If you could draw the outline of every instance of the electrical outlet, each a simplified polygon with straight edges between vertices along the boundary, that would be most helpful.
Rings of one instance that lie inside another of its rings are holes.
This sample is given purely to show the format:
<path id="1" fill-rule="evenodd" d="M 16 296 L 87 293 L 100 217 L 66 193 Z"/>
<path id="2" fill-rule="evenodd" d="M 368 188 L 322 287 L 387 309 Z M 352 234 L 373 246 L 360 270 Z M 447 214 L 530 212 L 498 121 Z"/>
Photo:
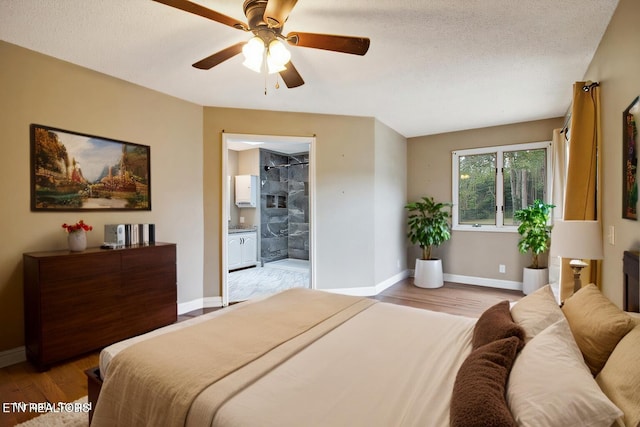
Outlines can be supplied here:
<path id="1" fill-rule="evenodd" d="M 499 273 L 505 274 L 506 272 L 506 266 L 504 264 L 500 264 L 499 267 Z"/>

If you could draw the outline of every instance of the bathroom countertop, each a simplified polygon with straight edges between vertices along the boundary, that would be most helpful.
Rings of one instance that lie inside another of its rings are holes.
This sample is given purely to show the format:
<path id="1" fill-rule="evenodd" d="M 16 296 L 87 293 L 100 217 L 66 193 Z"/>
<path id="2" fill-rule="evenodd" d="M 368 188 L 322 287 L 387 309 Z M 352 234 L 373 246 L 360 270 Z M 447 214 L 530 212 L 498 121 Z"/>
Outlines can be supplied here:
<path id="1" fill-rule="evenodd" d="M 240 233 L 255 232 L 257 231 L 256 227 L 244 228 L 231 227 L 228 229 L 228 233 L 231 234 Z"/>

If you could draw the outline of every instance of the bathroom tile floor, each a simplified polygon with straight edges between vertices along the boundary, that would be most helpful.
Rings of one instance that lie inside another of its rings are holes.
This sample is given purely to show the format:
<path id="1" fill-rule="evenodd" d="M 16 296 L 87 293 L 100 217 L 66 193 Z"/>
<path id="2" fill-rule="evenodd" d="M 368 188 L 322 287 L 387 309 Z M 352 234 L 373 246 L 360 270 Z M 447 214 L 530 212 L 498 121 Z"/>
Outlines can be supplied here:
<path id="1" fill-rule="evenodd" d="M 283 290 L 295 287 L 309 287 L 310 282 L 308 261 L 292 259 L 287 259 L 274 262 L 268 263 L 263 267 L 258 267 L 230 272 L 228 278 L 229 298 L 229 302 L 236 302 L 258 297 L 274 294 Z"/>

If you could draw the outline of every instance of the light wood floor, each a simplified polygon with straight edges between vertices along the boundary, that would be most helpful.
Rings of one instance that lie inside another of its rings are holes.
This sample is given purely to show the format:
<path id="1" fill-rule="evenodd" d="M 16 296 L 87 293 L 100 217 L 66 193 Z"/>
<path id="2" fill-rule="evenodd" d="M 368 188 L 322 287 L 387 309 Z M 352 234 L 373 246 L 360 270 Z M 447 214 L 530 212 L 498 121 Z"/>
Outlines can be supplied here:
<path id="1" fill-rule="evenodd" d="M 11 402 L 71 402 L 87 394 L 85 370 L 98 365 L 98 351 L 74 360 L 55 366 L 46 372 L 38 373 L 28 361 L 0 369 L 0 404 Z M 423 289 L 413 286 L 411 278 L 397 283 L 374 298 L 381 301 L 402 305 L 472 317 L 477 317 L 487 308 L 503 300 L 517 301 L 524 295 L 520 292 L 449 283 L 438 289 Z M 0 408 L 0 427 L 11 426 L 37 416 L 39 414 L 4 411 Z M 211 311 L 216 309 L 205 309 L 192 312 L 179 316 L 179 321 Z"/>
<path id="2" fill-rule="evenodd" d="M 444 287 L 435 289 L 424 289 L 413 286 L 413 278 L 408 278 L 396 284 L 374 297 L 378 300 L 391 303 L 470 317 L 479 317 L 486 309 L 503 300 L 516 301 L 524 296 L 521 291 L 515 291 L 451 283 L 445 283 Z"/>

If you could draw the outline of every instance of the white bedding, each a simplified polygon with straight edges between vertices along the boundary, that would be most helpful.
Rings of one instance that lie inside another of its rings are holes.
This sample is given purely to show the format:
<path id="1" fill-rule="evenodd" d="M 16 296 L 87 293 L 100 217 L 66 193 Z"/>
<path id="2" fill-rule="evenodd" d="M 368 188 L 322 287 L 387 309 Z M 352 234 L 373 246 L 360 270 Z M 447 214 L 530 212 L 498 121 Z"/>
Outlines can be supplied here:
<path id="1" fill-rule="evenodd" d="M 474 319 L 387 304 L 379 303 L 356 316 L 304 350 L 237 395 L 223 406 L 214 419 L 215 426 L 388 426 L 392 425 L 413 426 L 448 426 L 451 393 L 458 368 L 470 351 Z"/>
<path id="2" fill-rule="evenodd" d="M 187 426 L 311 426 L 315 425 L 384 426 L 392 425 L 415 426 L 448 426 L 450 397 L 457 370 L 471 350 L 471 340 L 475 319 L 384 303 L 377 303 L 333 330 L 228 400 L 214 416 L 208 409 L 209 403 L 216 400 L 216 387 L 211 387 L 200 394 L 194 403 L 187 419 Z M 104 350 L 100 359 L 101 372 L 108 376 L 108 363 L 119 351 L 146 337 L 185 327 L 224 314 L 226 309 L 161 329 L 147 335 L 116 344 Z M 230 384 L 242 372 L 237 372 L 224 379 Z"/>

